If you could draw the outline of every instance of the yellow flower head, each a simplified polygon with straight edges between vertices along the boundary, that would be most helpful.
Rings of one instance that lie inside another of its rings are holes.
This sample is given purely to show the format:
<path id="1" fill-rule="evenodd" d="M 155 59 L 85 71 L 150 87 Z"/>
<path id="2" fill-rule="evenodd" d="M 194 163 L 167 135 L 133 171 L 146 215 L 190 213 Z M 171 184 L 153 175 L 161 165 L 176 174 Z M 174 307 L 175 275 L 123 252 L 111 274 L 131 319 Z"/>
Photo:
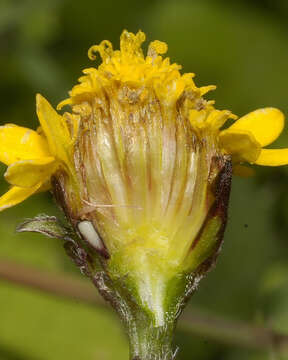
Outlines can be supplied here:
<path id="1" fill-rule="evenodd" d="M 53 178 L 53 192 L 65 210 L 67 216 L 80 235 L 100 251 L 108 258 L 111 275 L 132 273 L 134 277 L 141 279 L 138 292 L 144 294 L 141 299 L 155 310 L 165 297 L 165 291 L 159 290 L 163 283 L 161 277 L 172 278 L 176 270 L 191 271 L 203 265 L 220 247 L 219 239 L 224 230 L 229 184 L 229 165 L 232 159 L 233 167 L 243 163 L 275 166 L 288 164 L 288 149 L 262 149 L 277 138 L 283 129 L 285 116 L 278 110 L 271 107 L 257 110 L 239 119 L 229 111 L 215 109 L 214 102 L 204 100 L 203 95 L 216 87 L 208 86 L 198 88 L 193 81 L 193 73 L 181 74 L 179 65 L 170 63 L 169 59 L 162 56 L 167 50 L 167 45 L 159 41 L 151 42 L 145 57 L 140 46 L 145 39 L 145 34 L 141 32 L 134 34 L 124 31 L 120 40 L 120 50 L 114 50 L 109 40 L 90 48 L 88 55 L 93 60 L 99 52 L 103 62 L 96 68 L 85 69 L 78 85 L 74 86 L 69 97 L 58 105 L 58 111 L 65 105 L 70 105 L 70 112 L 59 115 L 42 96 L 37 95 L 37 111 L 41 128 L 35 131 L 9 124 L 0 127 L 0 161 L 9 166 L 4 177 L 13 187 L 0 198 L 0 211 L 22 201 L 34 193 L 48 188 Z M 230 127 L 223 130 L 223 126 L 229 118 L 235 121 Z M 157 320 L 160 324 L 163 314 L 157 313 Z M 211 242 L 211 233 L 219 234 Z"/>
<path id="2" fill-rule="evenodd" d="M 111 42 L 104 40 L 100 45 L 92 46 L 89 50 L 88 54 L 91 59 L 96 59 L 95 53 L 99 52 L 102 58 L 102 64 L 97 68 L 90 68 L 83 71 L 85 75 L 79 79 L 81 83 L 73 88 L 70 94 L 70 98 L 60 103 L 58 109 L 67 104 L 73 106 L 74 114 L 61 116 L 56 113 L 50 105 L 41 95 L 37 95 L 37 112 L 41 126 L 38 132 L 11 124 L 0 127 L 0 161 L 9 166 L 4 178 L 13 186 L 0 200 L 0 210 L 17 204 L 37 191 L 47 189 L 52 175 L 61 167 L 74 172 L 72 163 L 73 145 L 76 138 L 80 119 L 76 114 L 89 117 L 91 110 L 91 102 L 96 103 L 105 92 L 120 99 L 129 104 L 148 101 L 152 91 L 161 104 L 165 112 L 182 111 L 189 118 L 192 130 L 199 134 L 212 131 L 216 141 L 223 153 L 231 155 L 234 163 L 246 162 L 261 165 L 276 166 L 288 164 L 288 149 L 262 149 L 276 140 L 284 128 L 284 116 L 278 109 L 268 108 L 257 110 L 241 118 L 226 130 L 220 130 L 228 118 L 237 119 L 230 111 L 221 111 L 214 109 L 212 102 L 205 101 L 202 97 L 206 92 L 215 89 L 215 85 L 197 88 L 192 79 L 195 75 L 191 73 L 180 75 L 181 66 L 176 64 L 170 64 L 169 58 L 162 58 L 162 54 L 166 53 L 168 48 L 165 43 L 158 41 L 150 43 L 147 56 L 143 55 L 141 45 L 145 40 L 145 34 L 140 31 L 135 35 L 124 30 L 121 36 L 120 45 L 120 50 L 114 51 Z M 173 121 L 177 121 L 176 113 Z"/>

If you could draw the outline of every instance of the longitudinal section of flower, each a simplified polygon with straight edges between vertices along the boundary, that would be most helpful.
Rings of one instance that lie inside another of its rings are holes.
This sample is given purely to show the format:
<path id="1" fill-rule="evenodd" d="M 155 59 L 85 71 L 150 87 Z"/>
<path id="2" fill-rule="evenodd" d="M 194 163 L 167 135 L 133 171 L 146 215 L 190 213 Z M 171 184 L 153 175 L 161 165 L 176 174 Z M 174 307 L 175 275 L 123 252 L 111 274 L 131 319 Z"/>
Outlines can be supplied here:
<path id="1" fill-rule="evenodd" d="M 184 97 L 181 101 L 170 106 L 162 103 L 151 89 L 143 100 L 142 93 L 147 89 L 135 88 L 120 84 L 115 84 L 98 93 L 96 97 L 72 106 L 72 114 L 65 113 L 67 118 L 80 116 L 81 120 L 75 145 L 74 161 L 81 204 L 75 205 L 73 194 L 75 190 L 64 181 L 62 186 L 68 194 L 66 198 L 68 208 L 74 210 L 71 216 L 79 221 L 90 220 L 98 232 L 109 254 L 109 269 L 112 277 L 127 276 L 137 278 L 138 292 L 147 307 L 163 309 L 166 293 L 165 285 L 177 274 L 195 270 L 217 247 L 217 238 L 204 244 L 196 238 L 216 198 L 212 188 L 216 178 L 227 160 L 218 147 L 213 131 L 197 132 L 192 129 Z M 196 251 L 198 246 L 203 251 Z M 215 225 L 220 227 L 221 221 Z M 208 106 L 203 102 L 202 107 Z"/>
<path id="2" fill-rule="evenodd" d="M 77 232 L 97 250 L 110 277 L 131 280 L 141 303 L 153 312 L 157 324 L 163 324 L 165 308 L 164 304 L 172 299 L 178 285 L 170 285 L 174 280 L 190 274 L 199 275 L 206 271 L 217 255 L 225 227 L 231 176 L 231 162 L 234 171 L 246 175 L 251 169 L 243 167 L 242 163 L 275 166 L 288 164 L 288 149 L 266 149 L 282 132 L 284 125 L 284 115 L 275 108 L 259 109 L 239 119 L 229 111 L 215 109 L 213 101 L 207 101 L 202 97 L 215 86 L 197 87 L 193 81 L 194 73 L 180 74 L 181 67 L 162 56 L 167 50 L 167 45 L 159 40 L 150 43 L 146 57 L 141 48 L 145 35 L 141 31 L 134 35 L 125 30 L 120 37 L 120 50 L 114 50 L 109 40 L 90 48 L 88 55 L 93 60 L 98 52 L 103 60 L 99 66 L 85 69 L 83 75 L 69 93 L 69 97 L 57 106 L 58 111 L 68 105 L 70 109 L 62 114 L 57 113 L 41 95 L 37 95 L 37 112 L 41 127 L 36 131 L 9 124 L 0 127 L 0 161 L 9 166 L 4 176 L 12 186 L 9 191 L 0 198 L 0 210 L 16 205 L 34 193 L 52 188 L 53 193 Z M 224 126 L 229 118 L 235 122 L 229 127 Z"/>
<path id="3" fill-rule="evenodd" d="M 188 118 L 182 115 L 178 108 L 165 108 L 152 93 L 143 103 L 135 94 L 136 90 L 125 89 L 126 95 L 122 98 L 124 89 L 120 88 L 112 94 L 99 96 L 96 101 L 84 104 L 86 117 L 82 114 L 75 154 L 75 167 L 77 171 L 82 203 L 80 215 L 91 220 L 107 242 L 109 252 L 126 257 L 128 263 L 133 253 L 139 259 L 143 256 L 163 264 L 167 272 L 167 266 L 178 266 L 184 259 L 213 201 L 210 187 L 224 162 L 224 158 L 219 152 L 212 136 L 208 134 L 200 140 L 192 130 Z M 75 111 L 82 111 L 78 104 Z"/>

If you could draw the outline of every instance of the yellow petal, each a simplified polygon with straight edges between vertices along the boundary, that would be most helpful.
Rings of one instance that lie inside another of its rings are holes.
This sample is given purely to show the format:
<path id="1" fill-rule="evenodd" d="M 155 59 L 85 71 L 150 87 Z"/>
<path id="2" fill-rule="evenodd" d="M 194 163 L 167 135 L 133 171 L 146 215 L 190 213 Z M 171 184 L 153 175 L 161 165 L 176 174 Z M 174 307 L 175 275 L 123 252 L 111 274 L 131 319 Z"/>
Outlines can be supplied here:
<path id="1" fill-rule="evenodd" d="M 0 198 L 0 211 L 2 211 L 7 208 L 11 207 L 20 203 L 33 194 L 38 190 L 41 185 L 42 184 L 37 184 L 37 185 L 31 188 L 23 188 L 15 186 L 14 186 Z"/>
<path id="2" fill-rule="evenodd" d="M 224 151 L 228 154 L 232 155 L 233 160 L 236 162 L 241 162 L 246 161 L 244 162 L 254 163 L 257 159 L 261 151 L 261 147 L 259 143 L 255 139 L 252 134 L 247 131 L 234 131 L 230 128 L 221 132 L 219 136 L 219 141 L 220 145 Z"/>
<path id="3" fill-rule="evenodd" d="M 211 91 L 215 90 L 216 88 L 216 86 L 214 85 L 210 85 L 208 86 L 204 86 L 199 88 L 200 92 L 201 97 L 202 96 L 206 94 Z"/>
<path id="4" fill-rule="evenodd" d="M 69 105 L 73 104 L 72 103 L 72 99 L 71 98 L 67 98 L 69 99 L 66 99 L 62 101 L 58 104 L 56 108 L 57 110 L 61 110 L 64 106 Z"/>
<path id="5" fill-rule="evenodd" d="M 222 127 L 226 122 L 229 118 L 232 119 L 236 120 L 237 118 L 237 116 L 236 116 L 229 111 L 227 110 L 215 110 L 211 111 L 207 118 L 206 122 L 211 128 L 218 129 Z"/>
<path id="6" fill-rule="evenodd" d="M 26 188 L 35 186 L 39 183 L 43 183 L 47 181 L 53 173 L 56 171 L 58 164 L 53 157 L 47 157 L 42 159 L 32 160 L 25 160 L 17 162 L 9 166 L 5 174 L 5 178 L 10 184 Z"/>
<path id="7" fill-rule="evenodd" d="M 39 94 L 38 93 L 36 97 L 37 109 L 37 114 L 42 128 L 47 138 L 50 150 L 53 156 L 63 161 L 67 164 L 69 163 L 69 157 L 68 150 L 71 143 L 71 138 L 68 127 L 64 118 L 57 113 L 52 107 L 46 99 Z"/>
<path id="8" fill-rule="evenodd" d="M 50 177 L 46 182 L 41 185 L 41 186 L 37 191 L 37 193 L 49 191 L 51 188 L 52 186 L 51 183 L 50 179 L 51 181 Z"/>
<path id="9" fill-rule="evenodd" d="M 239 130 L 244 131 L 248 131 L 252 133 L 258 143 L 263 147 L 270 144 L 279 137 L 282 131 L 284 126 L 284 117 L 283 113 L 279 110 L 275 108 L 263 108 L 252 112 L 242 117 L 232 125 L 229 129 L 235 131 Z"/>
<path id="10" fill-rule="evenodd" d="M 33 159 L 50 156 L 47 142 L 45 138 L 37 133 L 37 132 L 27 128 L 22 127 L 12 124 L 7 124 L 0 127 L 0 161 L 8 165 L 9 165 L 20 160 Z"/>
<path id="11" fill-rule="evenodd" d="M 256 162 L 255 163 L 259 165 L 268 166 L 276 166 L 287 165 L 288 163 L 288 149 L 284 148 L 286 149 L 262 149 L 262 150 Z"/>

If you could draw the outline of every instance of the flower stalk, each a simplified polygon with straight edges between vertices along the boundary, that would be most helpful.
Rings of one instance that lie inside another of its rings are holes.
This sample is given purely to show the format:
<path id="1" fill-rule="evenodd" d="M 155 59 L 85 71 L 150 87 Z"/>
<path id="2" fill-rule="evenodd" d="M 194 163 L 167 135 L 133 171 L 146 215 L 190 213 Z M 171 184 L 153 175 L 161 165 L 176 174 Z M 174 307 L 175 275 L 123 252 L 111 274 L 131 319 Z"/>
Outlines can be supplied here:
<path id="1" fill-rule="evenodd" d="M 172 343 L 175 324 L 173 321 L 160 327 L 155 328 L 149 319 L 143 318 L 137 314 L 138 320 L 132 325 L 132 327 L 130 323 L 128 329 L 131 356 L 129 357 L 133 360 L 173 360 L 176 355 L 176 351 L 173 347 Z"/>
<path id="2" fill-rule="evenodd" d="M 116 284 L 109 281 L 106 274 L 98 274 L 93 280 L 103 297 L 110 302 L 120 316 L 129 340 L 130 360 L 174 360 L 175 350 L 173 346 L 173 336 L 176 323 L 175 314 L 168 314 L 165 318 L 164 323 L 160 326 L 156 326 L 154 316 L 150 309 L 144 308 L 139 305 L 139 301 L 133 297 L 133 291 L 122 283 Z"/>

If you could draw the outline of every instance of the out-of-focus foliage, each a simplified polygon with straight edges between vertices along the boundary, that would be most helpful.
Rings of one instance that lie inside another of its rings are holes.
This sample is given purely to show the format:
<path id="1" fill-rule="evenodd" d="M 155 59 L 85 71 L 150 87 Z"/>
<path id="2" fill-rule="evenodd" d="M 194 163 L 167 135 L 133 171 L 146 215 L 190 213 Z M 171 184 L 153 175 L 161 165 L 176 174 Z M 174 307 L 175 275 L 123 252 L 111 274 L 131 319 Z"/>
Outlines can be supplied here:
<path id="1" fill-rule="evenodd" d="M 219 108 L 228 108 L 240 116 L 258 107 L 273 106 L 281 108 L 288 118 L 288 6 L 285 0 L 234 1 L 200 0 L 148 0 L 141 2 L 129 0 L 82 1 L 54 0 L 0 0 L 0 123 L 12 122 L 35 128 L 37 124 L 34 97 L 36 92 L 41 92 L 54 104 L 63 99 L 80 74 L 82 68 L 93 65 L 87 58 L 87 48 L 107 38 L 118 47 L 119 35 L 124 28 L 134 32 L 140 28 L 147 33 L 149 40 L 158 39 L 168 42 L 171 59 L 182 64 L 186 72 L 195 72 L 197 85 L 216 84 L 219 89 L 209 97 L 215 98 Z M 288 333 L 288 168 L 278 169 L 256 169 L 256 177 L 249 179 L 234 179 L 230 216 L 223 250 L 216 268 L 203 282 L 190 304 L 233 318 L 271 326 Z M 111 312 L 40 294 L 0 282 L 0 360 L 37 360 L 80 359 L 123 360 L 127 358 L 127 346 L 119 324 Z M 50 196 L 42 193 L 17 207 L 0 214 L 0 256 L 55 271 L 79 273 L 66 257 L 59 242 L 36 235 L 15 235 L 14 227 L 24 218 L 42 213 L 54 214 L 58 212 Z M 254 360 L 273 359 L 273 350 L 270 354 L 213 343 L 202 338 L 179 332 L 176 339 L 181 349 L 179 360 L 197 359 L 202 360 Z M 287 128 L 275 146 L 284 146 L 288 144 Z M 8 185 L 1 181 L 0 190 L 4 191 Z"/>

